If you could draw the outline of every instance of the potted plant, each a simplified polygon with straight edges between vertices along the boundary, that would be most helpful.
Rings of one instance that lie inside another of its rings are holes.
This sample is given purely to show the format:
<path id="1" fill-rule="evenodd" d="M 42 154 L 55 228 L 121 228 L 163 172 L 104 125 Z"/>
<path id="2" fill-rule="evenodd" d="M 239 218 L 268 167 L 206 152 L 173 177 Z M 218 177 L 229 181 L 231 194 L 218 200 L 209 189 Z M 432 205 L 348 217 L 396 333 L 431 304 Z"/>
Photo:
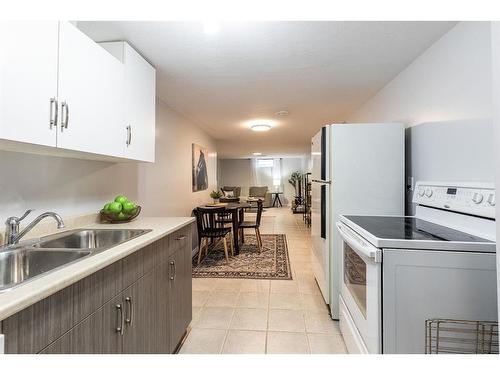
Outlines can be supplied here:
<path id="1" fill-rule="evenodd" d="M 213 200 L 214 204 L 218 203 L 220 198 L 224 195 L 219 191 L 215 191 L 215 190 L 210 193 L 210 196 Z"/>

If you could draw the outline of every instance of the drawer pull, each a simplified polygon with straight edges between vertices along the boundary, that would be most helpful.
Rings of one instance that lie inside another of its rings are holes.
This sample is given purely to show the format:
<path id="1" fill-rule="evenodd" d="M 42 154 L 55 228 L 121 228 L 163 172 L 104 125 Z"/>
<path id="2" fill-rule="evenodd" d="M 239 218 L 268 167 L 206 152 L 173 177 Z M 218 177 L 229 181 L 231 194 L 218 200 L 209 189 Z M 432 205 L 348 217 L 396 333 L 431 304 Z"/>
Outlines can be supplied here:
<path id="1" fill-rule="evenodd" d="M 175 261 L 171 261 L 170 264 L 172 270 L 173 268 L 173 274 L 171 274 L 170 279 L 171 280 L 175 280 L 176 272 L 176 266 Z"/>
<path id="2" fill-rule="evenodd" d="M 178 241 L 184 240 L 188 237 L 185 235 L 183 235 L 176 238 L 177 242 Z"/>
<path id="3" fill-rule="evenodd" d="M 123 336 L 124 332 L 124 316 L 122 306 L 121 304 L 117 304 L 116 306 L 118 318 L 118 321 L 120 325 L 116 328 L 116 332 Z"/>
<path id="4" fill-rule="evenodd" d="M 131 297 L 127 297 L 126 296 L 125 301 L 129 306 L 129 315 L 126 319 L 125 317 L 125 323 L 132 325 L 133 319 L 133 304 L 132 299 Z"/>

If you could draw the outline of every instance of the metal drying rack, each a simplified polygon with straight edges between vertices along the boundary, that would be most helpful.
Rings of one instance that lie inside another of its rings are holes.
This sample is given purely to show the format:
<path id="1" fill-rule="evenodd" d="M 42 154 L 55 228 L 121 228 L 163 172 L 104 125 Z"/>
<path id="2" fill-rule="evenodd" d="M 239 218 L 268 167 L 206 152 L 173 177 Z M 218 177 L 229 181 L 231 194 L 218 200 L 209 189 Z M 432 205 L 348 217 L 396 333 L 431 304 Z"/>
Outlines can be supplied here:
<path id="1" fill-rule="evenodd" d="M 427 319 L 425 325 L 425 354 L 499 354 L 498 328 L 498 322 L 448 319 Z"/>

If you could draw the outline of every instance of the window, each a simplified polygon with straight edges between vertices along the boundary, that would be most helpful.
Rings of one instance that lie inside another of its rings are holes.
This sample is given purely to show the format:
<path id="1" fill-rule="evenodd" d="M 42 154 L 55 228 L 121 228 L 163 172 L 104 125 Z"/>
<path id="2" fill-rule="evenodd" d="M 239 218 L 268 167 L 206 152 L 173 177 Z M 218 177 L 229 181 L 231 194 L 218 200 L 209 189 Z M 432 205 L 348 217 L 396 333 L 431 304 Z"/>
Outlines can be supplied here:
<path id="1" fill-rule="evenodd" d="M 257 159 L 257 167 L 260 168 L 272 168 L 274 164 L 274 163 L 273 159 Z"/>

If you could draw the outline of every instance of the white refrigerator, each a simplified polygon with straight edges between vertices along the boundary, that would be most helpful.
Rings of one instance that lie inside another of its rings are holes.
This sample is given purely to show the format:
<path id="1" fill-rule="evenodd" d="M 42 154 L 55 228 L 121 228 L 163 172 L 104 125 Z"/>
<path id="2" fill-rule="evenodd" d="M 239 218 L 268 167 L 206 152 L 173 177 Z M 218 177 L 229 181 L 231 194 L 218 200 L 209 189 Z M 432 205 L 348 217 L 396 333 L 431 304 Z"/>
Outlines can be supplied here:
<path id="1" fill-rule="evenodd" d="M 334 124 L 323 127 L 312 139 L 311 149 L 312 171 L 312 205 L 311 209 L 312 269 L 325 301 L 329 305 L 332 318 L 339 319 L 339 300 L 342 272 L 342 241 L 335 225 L 339 215 L 345 214 L 394 215 L 404 215 L 405 199 L 405 129 L 402 123 L 364 123 L 362 124 Z"/>

